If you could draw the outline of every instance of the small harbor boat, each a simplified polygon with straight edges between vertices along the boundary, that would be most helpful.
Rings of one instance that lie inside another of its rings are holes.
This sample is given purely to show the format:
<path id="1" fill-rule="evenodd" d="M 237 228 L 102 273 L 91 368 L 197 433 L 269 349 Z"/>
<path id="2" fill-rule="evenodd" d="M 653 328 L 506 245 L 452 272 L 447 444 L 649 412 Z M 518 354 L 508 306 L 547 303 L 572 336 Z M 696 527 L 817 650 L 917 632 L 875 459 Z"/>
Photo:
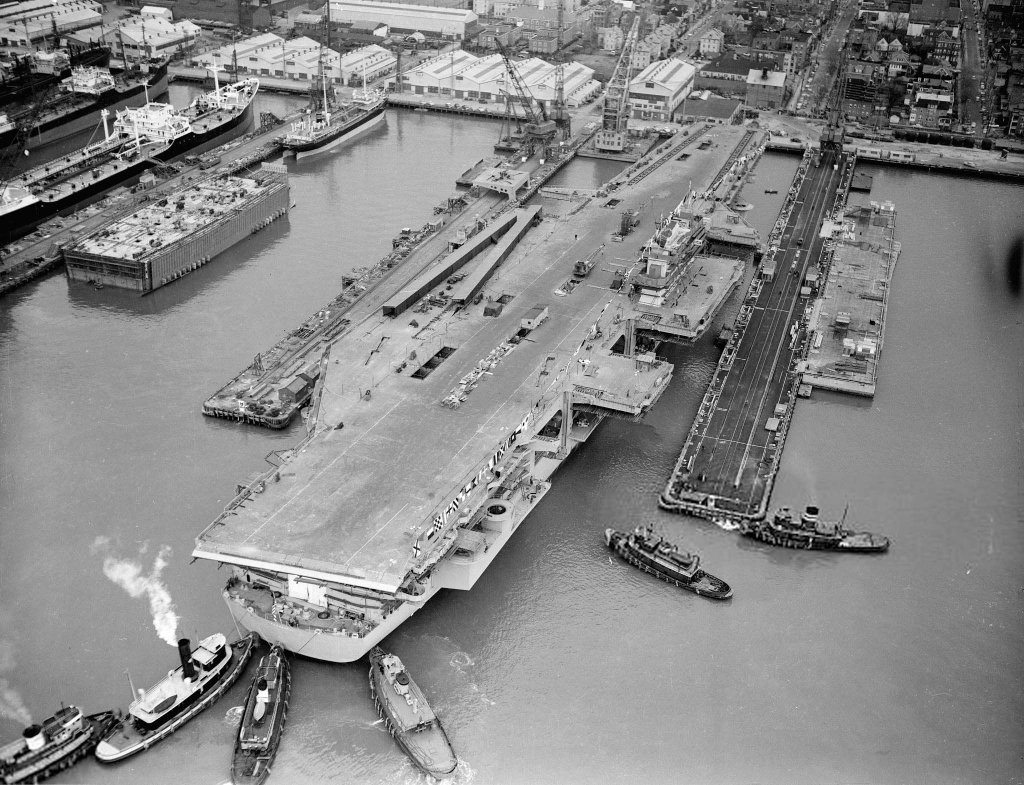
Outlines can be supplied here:
<path id="1" fill-rule="evenodd" d="M 765 188 L 764 193 L 769 194 L 777 194 L 779 190 L 775 189 L 766 189 Z"/>
<path id="2" fill-rule="evenodd" d="M 400 658 L 375 646 L 369 654 L 370 664 L 369 682 L 372 695 L 379 714 L 398 743 L 418 768 L 427 774 L 439 779 L 455 770 L 458 761 L 440 721 L 430 708 L 420 688 L 411 680 Z"/>
<path id="3" fill-rule="evenodd" d="M 700 568 L 699 555 L 680 552 L 677 546 L 654 534 L 650 527 L 637 527 L 632 534 L 606 528 L 606 543 L 623 559 L 637 568 L 654 575 L 679 587 L 708 598 L 723 600 L 732 597 L 732 589 L 727 583 Z"/>
<path id="4" fill-rule="evenodd" d="M 742 521 L 740 527 L 741 534 L 772 545 L 799 549 L 818 550 L 833 550 L 851 552 L 885 552 L 890 543 L 887 537 L 867 532 L 852 532 L 844 528 L 845 512 L 842 522 L 820 521 L 818 506 L 808 505 L 798 520 L 788 507 L 781 507 L 769 518 L 759 521 Z"/>
<path id="5" fill-rule="evenodd" d="M 191 650 L 188 638 L 177 641 L 181 665 L 170 671 L 166 677 L 149 689 L 144 691 L 130 704 L 128 713 L 105 734 L 96 749 L 96 758 L 105 763 L 119 761 L 148 748 L 171 734 L 211 705 L 234 683 L 246 665 L 258 638 L 254 632 L 230 645 L 222 633 L 216 633 L 202 640 L 197 648 Z"/>
<path id="6" fill-rule="evenodd" d="M 92 753 L 102 737 L 117 721 L 120 715 L 115 711 L 106 711 L 85 716 L 77 706 L 66 706 L 39 724 L 30 725 L 23 731 L 20 739 L 0 747 L 0 782 L 4 785 L 26 782 L 37 783 L 73 765 L 82 758 Z"/>
<path id="7" fill-rule="evenodd" d="M 753 205 L 748 203 L 740 202 L 733 205 L 732 209 L 738 212 L 745 212 L 753 209 Z"/>
<path id="8" fill-rule="evenodd" d="M 236 739 L 231 770 L 232 785 L 260 785 L 267 779 L 276 755 L 287 716 L 291 682 L 289 662 L 281 645 L 275 645 L 262 659 L 249 691 Z"/>

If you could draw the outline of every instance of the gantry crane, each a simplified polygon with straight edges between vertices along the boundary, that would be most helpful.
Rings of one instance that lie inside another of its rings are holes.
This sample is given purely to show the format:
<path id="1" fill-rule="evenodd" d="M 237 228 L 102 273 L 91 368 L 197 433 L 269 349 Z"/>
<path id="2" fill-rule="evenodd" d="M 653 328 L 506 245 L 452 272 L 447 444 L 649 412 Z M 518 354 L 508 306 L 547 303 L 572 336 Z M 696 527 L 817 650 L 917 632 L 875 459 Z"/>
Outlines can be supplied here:
<path id="1" fill-rule="evenodd" d="M 640 14 L 637 14 L 625 39 L 622 51 L 606 90 L 602 123 L 602 127 L 598 132 L 595 139 L 595 145 L 598 150 L 612 152 L 621 152 L 627 148 L 627 127 L 629 112 L 628 90 L 632 74 L 632 62 L 640 25 Z"/>

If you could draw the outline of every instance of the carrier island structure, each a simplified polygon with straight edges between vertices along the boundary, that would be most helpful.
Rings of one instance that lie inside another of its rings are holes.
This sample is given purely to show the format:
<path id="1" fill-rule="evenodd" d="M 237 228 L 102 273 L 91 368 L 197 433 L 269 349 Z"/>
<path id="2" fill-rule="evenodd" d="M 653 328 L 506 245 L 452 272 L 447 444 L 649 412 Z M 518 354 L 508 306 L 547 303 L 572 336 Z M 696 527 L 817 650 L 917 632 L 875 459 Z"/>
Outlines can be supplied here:
<path id="1" fill-rule="evenodd" d="M 443 589 L 470 590 L 551 486 L 555 470 L 610 416 L 641 418 L 666 390 L 674 368 L 655 353 L 661 340 L 693 341 L 741 278 L 745 259 L 709 253 L 691 210 L 692 183 L 720 184 L 724 165 L 737 166 L 731 152 L 752 143 L 741 128 L 694 129 L 666 143 L 663 153 L 617 183 L 616 203 L 644 205 L 647 222 L 614 247 L 620 262 L 599 253 L 619 217 L 605 198 L 527 207 L 512 199 L 488 213 L 484 228 L 470 237 L 461 230 L 443 251 L 416 253 L 349 307 L 346 329 L 324 346 L 303 440 L 265 472 L 251 479 L 197 539 L 193 555 L 230 568 L 223 596 L 237 625 L 293 652 L 324 661 L 351 662 L 363 656 Z M 681 157 L 682 149 L 707 132 L 721 143 L 705 153 Z M 581 258 L 597 261 L 582 277 L 573 274 Z M 750 251 L 750 232 L 736 232 L 737 247 Z"/>

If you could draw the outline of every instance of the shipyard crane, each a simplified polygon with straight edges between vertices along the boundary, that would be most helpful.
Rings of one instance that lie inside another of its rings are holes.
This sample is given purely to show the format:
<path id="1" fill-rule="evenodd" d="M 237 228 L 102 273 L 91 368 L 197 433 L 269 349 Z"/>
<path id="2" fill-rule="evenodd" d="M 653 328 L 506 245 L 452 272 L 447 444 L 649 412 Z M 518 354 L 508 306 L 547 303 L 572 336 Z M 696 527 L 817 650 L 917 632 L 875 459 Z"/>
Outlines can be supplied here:
<path id="1" fill-rule="evenodd" d="M 629 111 L 628 91 L 632 73 L 632 62 L 639 31 L 640 15 L 637 14 L 626 37 L 620 57 L 606 89 L 602 125 L 596 136 L 595 145 L 598 150 L 612 152 L 622 152 L 627 146 L 627 126 Z"/>
<path id="2" fill-rule="evenodd" d="M 496 40 L 497 45 L 506 66 L 507 82 L 511 83 L 512 92 L 506 86 L 506 117 L 511 132 L 512 105 L 513 101 L 522 106 L 527 122 L 521 126 L 516 115 L 517 128 L 521 128 L 523 136 L 523 150 L 526 155 L 532 155 L 537 146 L 544 146 L 553 139 L 557 131 L 556 122 L 547 118 L 542 105 L 540 115 L 533 107 L 534 100 L 514 66 L 507 50 L 501 42 Z"/>
<path id="3" fill-rule="evenodd" d="M 847 71 L 846 49 L 845 45 L 841 51 L 839 71 L 835 82 L 826 102 L 826 125 L 822 132 L 820 142 L 820 149 L 822 153 L 833 151 L 838 154 L 842 153 L 845 134 L 845 126 L 842 120 L 842 103 L 845 95 Z"/>

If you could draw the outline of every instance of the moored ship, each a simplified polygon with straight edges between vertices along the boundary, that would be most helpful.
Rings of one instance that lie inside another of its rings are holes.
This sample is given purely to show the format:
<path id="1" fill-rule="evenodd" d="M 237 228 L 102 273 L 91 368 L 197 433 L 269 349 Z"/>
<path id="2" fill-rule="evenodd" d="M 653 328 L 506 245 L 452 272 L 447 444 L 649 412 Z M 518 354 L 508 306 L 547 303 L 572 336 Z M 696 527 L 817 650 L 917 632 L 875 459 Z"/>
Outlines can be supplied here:
<path id="1" fill-rule="evenodd" d="M 383 120 L 386 107 L 386 96 L 381 92 L 368 92 L 364 91 L 356 93 L 351 101 L 336 107 L 312 111 L 292 124 L 290 131 L 277 141 L 287 155 L 294 155 L 297 159 L 329 149 L 376 125 Z"/>
<path id="2" fill-rule="evenodd" d="M 73 765 L 79 760 L 93 752 L 102 737 L 118 719 L 116 711 L 107 711 L 85 716 L 77 706 L 65 706 L 38 725 L 31 725 L 24 730 L 21 738 L 0 748 L 0 782 L 4 785 L 26 782 L 39 782 Z"/>
<path id="3" fill-rule="evenodd" d="M 609 413 L 641 418 L 661 395 L 671 377 L 671 366 L 649 354 L 628 357 L 610 352 L 619 334 L 614 312 L 577 295 L 577 301 L 551 304 L 549 319 L 565 319 L 560 309 L 576 315 L 580 306 L 599 315 L 597 320 L 574 318 L 569 333 L 551 331 L 547 322 L 530 321 L 530 341 L 522 340 L 522 309 L 502 320 L 510 339 L 495 345 L 496 337 L 481 330 L 482 308 L 449 328 L 448 345 L 427 353 L 400 374 L 391 366 L 382 387 L 351 401 L 331 395 L 314 396 L 317 419 L 314 432 L 283 462 L 243 488 L 220 516 L 198 535 L 193 556 L 227 565 L 232 573 L 223 595 L 237 625 L 303 656 L 340 663 L 358 660 L 444 589 L 470 591 L 550 488 L 552 475 Z M 333 377 L 367 365 L 361 338 L 345 334 L 331 345 L 331 361 L 317 385 L 321 390 L 334 390 Z M 568 366 L 581 380 L 568 399 L 549 355 L 555 337 L 600 357 L 600 371 L 574 360 Z M 538 215 L 536 206 L 511 212 L 499 219 L 515 225 L 502 239 L 519 232 L 527 233 Z M 474 243 L 489 243 L 487 228 L 472 238 Z M 603 296 L 597 287 L 586 296 Z M 371 428 L 371 438 L 357 438 Z M 358 450 L 347 447 L 356 437 Z"/>
<path id="4" fill-rule="evenodd" d="M 654 534 L 650 527 L 637 527 L 631 534 L 611 529 L 605 531 L 606 542 L 619 556 L 632 565 L 681 588 L 712 599 L 729 599 L 732 595 L 732 589 L 727 583 L 700 568 L 700 559 L 698 555 L 679 551 L 678 546 Z"/>
<path id="5" fill-rule="evenodd" d="M 252 102 L 259 88 L 258 80 L 248 79 L 238 83 L 226 85 L 198 97 L 183 113 L 167 103 L 150 102 L 140 107 L 130 107 L 118 112 L 111 132 L 106 131 L 108 110 L 103 110 L 104 139 L 10 179 L 0 196 L 0 241 L 8 242 L 22 236 L 53 216 L 85 204 L 152 167 L 190 152 L 201 153 L 244 131 L 252 119 Z"/>
<path id="6" fill-rule="evenodd" d="M 740 521 L 740 531 L 744 535 L 772 545 L 797 549 L 876 553 L 886 551 L 890 544 L 888 537 L 868 532 L 855 532 L 844 529 L 845 520 L 837 522 L 819 520 L 819 507 L 809 504 L 798 520 L 788 507 L 781 507 L 769 518 L 759 521 Z"/>
<path id="7" fill-rule="evenodd" d="M 105 734 L 95 750 L 95 755 L 101 762 L 108 763 L 119 761 L 146 749 L 170 735 L 215 702 L 240 675 L 252 652 L 258 636 L 251 634 L 229 645 L 223 634 L 215 633 L 202 640 L 196 649 L 191 649 L 188 639 L 179 639 L 178 650 L 181 664 L 154 686 L 144 691 L 130 704 L 128 713 Z"/>
<path id="8" fill-rule="evenodd" d="M 69 76 L 61 81 L 59 92 L 47 98 L 38 113 L 31 104 L 9 107 L 5 110 L 12 123 L 19 124 L 29 122 L 31 126 L 24 138 L 24 149 L 35 150 L 97 126 L 100 121 L 102 109 L 112 112 L 129 107 L 142 106 L 167 92 L 168 77 L 167 73 L 168 61 L 150 63 L 145 69 L 117 72 L 95 65 L 82 65 L 72 68 Z M 0 131 L 0 147 L 6 147 L 16 138 L 16 130 Z"/>
<path id="9" fill-rule="evenodd" d="M 269 775 L 277 752 L 287 717 L 291 683 L 290 666 L 286 655 L 280 646 L 275 646 L 261 660 L 247 697 L 236 738 L 231 770 L 231 780 L 234 785 L 261 785 Z"/>
<path id="10" fill-rule="evenodd" d="M 376 647 L 370 652 L 369 683 L 372 697 L 379 714 L 398 744 L 420 770 L 438 779 L 454 771 L 458 764 L 458 760 L 440 720 L 429 706 L 423 692 L 411 678 L 401 660 L 395 655 Z"/>

